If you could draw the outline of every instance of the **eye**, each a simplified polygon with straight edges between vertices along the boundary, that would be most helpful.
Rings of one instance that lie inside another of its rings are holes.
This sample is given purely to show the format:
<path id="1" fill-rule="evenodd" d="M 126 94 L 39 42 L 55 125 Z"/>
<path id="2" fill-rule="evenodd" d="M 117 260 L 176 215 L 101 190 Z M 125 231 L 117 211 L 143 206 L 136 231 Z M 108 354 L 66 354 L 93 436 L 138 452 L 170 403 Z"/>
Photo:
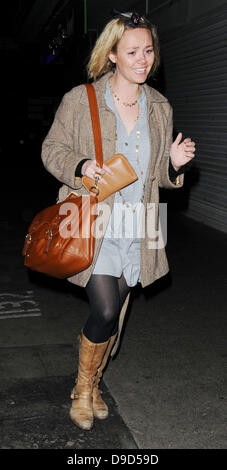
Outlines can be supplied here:
<path id="1" fill-rule="evenodd" d="M 153 52 L 153 48 L 149 49 L 146 51 L 149 55 L 150 54 Z"/>
<path id="2" fill-rule="evenodd" d="M 136 51 L 131 51 L 133 52 L 129 52 L 129 55 L 135 55 Z"/>

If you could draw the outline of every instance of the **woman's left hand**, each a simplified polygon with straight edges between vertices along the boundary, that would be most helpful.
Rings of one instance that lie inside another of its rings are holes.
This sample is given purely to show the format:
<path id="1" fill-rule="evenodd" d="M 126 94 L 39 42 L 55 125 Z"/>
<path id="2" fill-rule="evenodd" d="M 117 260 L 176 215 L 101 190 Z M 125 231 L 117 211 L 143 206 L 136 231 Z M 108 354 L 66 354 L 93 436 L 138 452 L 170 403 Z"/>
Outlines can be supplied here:
<path id="1" fill-rule="evenodd" d="M 172 143 L 170 151 L 170 156 L 173 167 L 178 171 L 181 166 L 184 165 L 190 161 L 195 155 L 195 142 L 194 142 L 189 138 L 184 139 L 182 143 L 180 143 L 180 142 L 182 138 L 182 133 L 180 132 L 177 136 L 174 142 Z"/>

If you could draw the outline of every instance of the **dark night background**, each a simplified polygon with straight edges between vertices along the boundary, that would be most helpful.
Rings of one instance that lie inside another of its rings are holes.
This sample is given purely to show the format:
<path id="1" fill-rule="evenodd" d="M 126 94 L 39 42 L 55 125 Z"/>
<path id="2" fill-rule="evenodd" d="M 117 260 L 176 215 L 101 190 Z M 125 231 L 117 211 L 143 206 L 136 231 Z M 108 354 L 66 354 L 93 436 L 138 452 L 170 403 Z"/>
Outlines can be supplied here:
<path id="1" fill-rule="evenodd" d="M 37 0 L 3 0 L 0 11 L 1 124 L 0 131 L 1 188 L 0 233 L 0 332 L 0 381 L 0 449 L 63 449 L 80 451 L 88 449 L 226 449 L 226 385 L 224 374 L 226 363 L 226 335 L 227 277 L 226 273 L 227 227 L 227 132 L 227 55 L 226 32 L 227 0 Z M 110 15 L 111 8 L 144 12 L 157 27 L 160 40 L 162 61 L 158 76 L 148 83 L 167 97 L 174 110 L 174 136 L 181 131 L 184 138 L 190 136 L 196 143 L 196 158 L 186 166 L 184 187 L 175 191 L 161 190 L 161 201 L 168 201 L 168 231 L 167 254 L 171 270 L 167 275 L 144 289 L 137 285 L 127 317 L 119 356 L 108 364 L 103 385 L 104 395 L 111 409 L 111 416 L 105 421 L 95 420 L 94 432 L 87 433 L 75 427 L 69 419 L 70 393 L 75 376 L 75 361 L 78 357 L 76 340 L 88 315 L 88 305 L 84 290 L 69 283 L 25 269 L 21 252 L 28 227 L 35 214 L 47 206 L 55 203 L 60 183 L 44 169 L 41 158 L 41 145 L 53 121 L 55 112 L 64 94 L 73 87 L 87 81 L 86 66 L 91 48 Z M 175 461 L 167 462 L 176 468 Z"/>
<path id="2" fill-rule="evenodd" d="M 226 2 L 219 0 L 200 1 L 188 0 L 171 0 L 167 2 L 151 1 L 116 1 L 113 6 L 112 1 L 74 0 L 51 1 L 37 0 L 17 0 L 2 6 L 0 25 L 1 92 L 1 114 L 2 118 L 0 150 L 2 171 L 4 175 L 4 185 L 9 179 L 10 193 L 7 198 L 8 202 L 15 203 L 15 196 L 18 203 L 17 216 L 30 220 L 32 214 L 48 204 L 54 202 L 59 185 L 43 168 L 40 156 L 42 142 L 53 120 L 56 109 L 63 95 L 74 86 L 87 81 L 86 66 L 91 48 L 105 23 L 110 19 L 110 12 L 113 7 L 123 10 L 134 9 L 143 14 L 147 9 L 147 14 L 157 27 L 160 39 L 162 63 L 158 75 L 148 83 L 166 96 L 174 108 L 174 137 L 181 129 L 184 137 L 189 136 L 196 141 L 198 158 L 187 166 L 187 176 L 184 187 L 180 192 L 180 196 L 174 191 L 162 191 L 161 198 L 169 203 L 169 210 L 183 210 L 191 217 L 226 232 L 226 226 L 223 222 L 226 204 L 226 193 L 223 186 L 225 181 L 226 163 L 224 147 L 226 136 L 224 132 L 226 107 L 222 91 L 224 84 L 224 33 L 223 26 L 226 15 Z M 211 188 L 213 180 L 218 186 L 218 192 L 215 196 Z M 218 36 L 211 31 L 212 22 L 218 30 Z M 214 157 L 218 160 L 214 169 Z"/>

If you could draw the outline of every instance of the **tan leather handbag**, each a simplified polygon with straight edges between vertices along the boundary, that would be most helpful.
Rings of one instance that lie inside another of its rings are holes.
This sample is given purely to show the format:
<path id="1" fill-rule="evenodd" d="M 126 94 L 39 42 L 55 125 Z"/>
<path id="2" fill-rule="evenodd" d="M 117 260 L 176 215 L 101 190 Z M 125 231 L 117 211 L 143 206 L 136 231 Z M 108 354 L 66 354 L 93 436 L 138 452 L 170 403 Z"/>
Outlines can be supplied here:
<path id="1" fill-rule="evenodd" d="M 95 241 L 94 233 L 95 231 L 93 223 L 97 217 L 96 208 L 97 200 L 96 196 L 85 195 L 81 196 L 72 193 L 63 201 L 43 210 L 36 215 L 29 227 L 26 237 L 22 253 L 24 257 L 24 265 L 33 270 L 38 271 L 57 278 L 67 278 L 87 268 L 92 262 L 94 253 Z"/>
<path id="2" fill-rule="evenodd" d="M 113 171 L 113 175 L 106 174 L 101 177 L 105 180 L 107 184 L 102 184 L 98 182 L 98 179 L 94 180 L 86 176 L 82 176 L 82 183 L 87 190 L 96 194 L 98 202 L 102 201 L 112 194 L 137 180 L 138 176 L 129 162 L 123 154 L 115 154 L 105 161 L 105 164 Z M 94 138 L 96 158 L 97 163 L 101 168 L 103 164 L 103 158 L 102 143 L 100 123 L 99 115 L 95 91 L 94 87 L 90 84 L 86 84 L 89 101 L 90 109 Z"/>

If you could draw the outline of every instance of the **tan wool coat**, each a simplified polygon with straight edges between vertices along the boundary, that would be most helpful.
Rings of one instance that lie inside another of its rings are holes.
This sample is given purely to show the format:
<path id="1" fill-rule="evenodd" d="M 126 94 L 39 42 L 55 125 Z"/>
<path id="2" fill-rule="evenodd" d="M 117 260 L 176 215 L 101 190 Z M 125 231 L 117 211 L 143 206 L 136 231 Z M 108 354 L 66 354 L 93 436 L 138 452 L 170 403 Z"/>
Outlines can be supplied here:
<path id="1" fill-rule="evenodd" d="M 82 194 L 87 194 L 86 188 L 81 187 L 81 180 L 75 177 L 75 169 L 81 160 L 87 158 L 95 158 L 94 142 L 88 100 L 85 85 L 80 85 L 65 94 L 56 113 L 54 121 L 43 143 L 42 150 L 42 158 L 45 168 L 63 184 L 59 191 L 58 200 L 62 202 L 72 191 Z M 144 200 L 145 213 L 144 222 L 144 236 L 141 240 L 141 270 L 140 277 L 143 288 L 166 274 L 169 269 L 165 251 L 165 248 L 154 249 L 150 247 L 152 239 L 148 236 L 147 224 L 151 222 L 149 210 L 154 210 L 155 227 L 158 227 L 158 211 L 153 207 L 147 211 L 147 203 L 155 203 L 155 207 L 158 207 L 159 199 L 159 187 L 172 188 L 180 188 L 183 184 L 184 175 L 178 176 L 175 182 L 169 180 L 169 157 L 172 140 L 172 130 L 173 126 L 172 109 L 167 99 L 154 89 L 145 84 L 143 86 L 147 100 L 147 115 L 150 138 L 150 159 L 145 187 Z M 105 97 L 106 81 L 111 77 L 112 73 L 107 73 L 94 83 L 100 116 L 103 148 L 103 161 L 115 154 L 116 119 L 114 114 L 106 104 Z M 96 239 L 94 257 L 91 266 L 85 270 L 69 278 L 69 281 L 80 286 L 85 287 L 89 279 L 95 264 L 101 245 L 103 237 Z M 121 312 L 119 326 L 120 331 L 130 295 L 128 295 Z M 114 202 L 114 194 L 106 199 L 104 203 L 109 205 L 110 213 Z M 105 217 L 102 213 L 102 223 L 107 226 L 109 215 Z M 117 344 L 112 354 L 116 352 Z M 103 203 L 99 203 L 100 210 Z"/>

